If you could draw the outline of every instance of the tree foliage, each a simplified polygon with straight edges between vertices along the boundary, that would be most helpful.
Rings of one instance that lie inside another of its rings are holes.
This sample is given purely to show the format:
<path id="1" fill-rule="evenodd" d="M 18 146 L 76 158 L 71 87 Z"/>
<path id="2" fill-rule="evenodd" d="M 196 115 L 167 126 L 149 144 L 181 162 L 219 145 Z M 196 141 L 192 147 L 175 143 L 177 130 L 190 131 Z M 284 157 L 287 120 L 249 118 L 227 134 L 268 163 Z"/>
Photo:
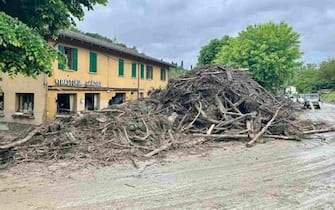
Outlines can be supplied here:
<path id="1" fill-rule="evenodd" d="M 297 88 L 298 92 L 304 93 L 315 92 L 316 92 L 321 89 L 335 89 L 335 59 L 330 59 L 326 61 L 324 61 L 318 66 L 314 64 L 309 64 L 305 65 L 301 68 L 297 69 L 292 84 L 294 84 Z"/>
<path id="2" fill-rule="evenodd" d="M 320 68 L 318 78 L 321 80 L 326 80 L 330 82 L 331 83 L 335 83 L 335 59 L 333 58 L 322 62 L 320 65 Z"/>
<path id="3" fill-rule="evenodd" d="M 295 71 L 293 79 L 293 83 L 296 87 L 298 92 L 301 93 L 305 93 L 314 92 L 315 86 L 315 85 L 317 82 L 317 76 L 319 71 L 317 65 L 313 64 L 307 64 L 299 68 Z"/>
<path id="4" fill-rule="evenodd" d="M 177 66 L 173 68 L 170 68 L 169 73 L 169 79 L 172 79 L 177 78 L 183 75 L 187 72 L 187 70 L 180 66 Z"/>
<path id="5" fill-rule="evenodd" d="M 233 67 L 240 68 L 248 68 L 251 72 L 254 79 L 268 89 L 274 91 L 280 88 L 288 78 L 292 75 L 294 70 L 302 64 L 296 60 L 302 56 L 300 49 L 299 34 L 293 31 L 293 29 L 287 24 L 283 22 L 278 24 L 271 22 L 268 23 L 248 26 L 245 30 L 240 32 L 237 37 L 228 39 L 227 43 L 223 45 L 216 57 L 215 62 L 220 63 L 227 64 Z"/>
<path id="6" fill-rule="evenodd" d="M 115 44 L 119 46 L 133 50 L 136 52 L 139 52 L 136 46 L 130 47 L 129 47 L 125 44 L 120 42 L 115 38 L 112 39 L 110 38 L 97 33 L 85 32 L 78 29 L 72 26 L 70 30 L 75 32 L 83 34 L 91 37 L 94 38 L 107 42 Z M 142 54 L 144 54 L 143 52 Z"/>
<path id="7" fill-rule="evenodd" d="M 2 12 L 0 12 L 0 70 L 6 73 L 11 76 L 13 76 L 19 73 L 29 76 L 35 76 L 41 73 L 51 74 L 52 68 L 52 63 L 57 57 L 57 51 L 52 47 L 36 32 L 18 20 L 9 16 Z"/>
<path id="8" fill-rule="evenodd" d="M 107 0 L 7 0 L 3 1 L 0 1 L 0 11 L 4 12 L 8 15 L 12 17 L 17 17 L 21 21 L 36 31 L 40 34 L 45 37 L 57 37 L 59 30 L 63 30 L 68 28 L 72 25 L 75 25 L 75 18 L 82 20 L 84 16 L 84 9 L 93 10 L 93 5 L 100 4 L 105 5 L 107 2 Z"/>
<path id="9" fill-rule="evenodd" d="M 206 45 L 201 48 L 198 58 L 198 64 L 209 64 L 214 63 L 214 60 L 216 56 L 222 47 L 222 46 L 226 44 L 229 38 L 229 36 L 225 35 L 221 40 L 217 39 L 213 39 Z"/>
<path id="10" fill-rule="evenodd" d="M 92 10 L 95 4 L 106 4 L 108 0 L 0 0 L 0 71 L 8 73 L 8 75 L 13 76 L 19 73 L 29 76 L 35 76 L 42 73 L 52 74 L 52 62 L 59 57 L 59 62 L 64 62 L 65 57 L 57 52 L 53 47 L 49 46 L 45 40 L 52 38 L 56 38 L 60 30 L 66 29 L 75 24 L 75 18 L 81 20 L 84 15 L 84 9 Z"/>

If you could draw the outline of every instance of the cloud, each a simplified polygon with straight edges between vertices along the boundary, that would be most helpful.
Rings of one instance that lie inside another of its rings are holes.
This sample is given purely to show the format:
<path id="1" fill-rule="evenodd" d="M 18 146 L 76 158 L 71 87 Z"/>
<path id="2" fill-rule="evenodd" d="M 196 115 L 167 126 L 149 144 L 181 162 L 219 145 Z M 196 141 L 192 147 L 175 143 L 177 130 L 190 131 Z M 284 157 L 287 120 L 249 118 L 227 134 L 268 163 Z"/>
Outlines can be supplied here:
<path id="1" fill-rule="evenodd" d="M 309 62 L 318 62 L 330 56 L 335 56 L 335 1 L 331 0 L 316 1 L 312 0 L 251 0 L 168 0 L 110 0 L 106 7 L 97 6 L 94 11 L 87 12 L 83 22 L 78 23 L 78 27 L 83 31 L 96 32 L 112 38 L 116 37 L 120 41 L 125 43 L 129 46 L 134 46 L 149 55 L 169 61 L 184 61 L 185 66 L 196 65 L 199 50 L 213 38 L 219 38 L 225 35 L 235 35 L 249 25 L 273 21 L 277 22 L 284 21 L 288 22 L 295 30 L 301 34 L 301 47 L 304 52 L 304 61 Z"/>

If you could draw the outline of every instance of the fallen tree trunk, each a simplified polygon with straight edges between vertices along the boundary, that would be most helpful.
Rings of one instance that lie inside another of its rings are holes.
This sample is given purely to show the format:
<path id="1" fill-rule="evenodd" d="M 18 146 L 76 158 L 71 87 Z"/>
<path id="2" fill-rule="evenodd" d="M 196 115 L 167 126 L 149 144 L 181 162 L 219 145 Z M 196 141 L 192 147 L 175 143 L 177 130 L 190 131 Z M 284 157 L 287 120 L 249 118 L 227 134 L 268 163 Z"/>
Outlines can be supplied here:
<path id="1" fill-rule="evenodd" d="M 31 140 L 34 135 L 40 132 L 40 127 L 37 127 L 29 133 L 28 134 L 26 137 L 21 140 L 11 143 L 6 145 L 0 146 L 0 150 L 6 150 L 11 148 L 14 147 L 21 145 Z"/>
<path id="2" fill-rule="evenodd" d="M 331 132 L 335 131 L 335 127 L 331 127 L 333 128 L 327 128 L 315 130 L 303 131 L 303 134 L 311 134 L 322 133 Z"/>
<path id="3" fill-rule="evenodd" d="M 148 158 L 153 156 L 162 151 L 167 149 L 172 146 L 172 143 L 168 143 L 168 144 L 162 146 L 150 152 L 145 155 L 143 156 L 147 158 Z"/>
<path id="4" fill-rule="evenodd" d="M 272 118 L 262 129 L 253 139 L 246 144 L 247 147 L 251 147 L 259 138 L 262 134 L 266 132 L 268 128 L 276 118 L 282 106 L 280 106 L 276 111 Z"/>

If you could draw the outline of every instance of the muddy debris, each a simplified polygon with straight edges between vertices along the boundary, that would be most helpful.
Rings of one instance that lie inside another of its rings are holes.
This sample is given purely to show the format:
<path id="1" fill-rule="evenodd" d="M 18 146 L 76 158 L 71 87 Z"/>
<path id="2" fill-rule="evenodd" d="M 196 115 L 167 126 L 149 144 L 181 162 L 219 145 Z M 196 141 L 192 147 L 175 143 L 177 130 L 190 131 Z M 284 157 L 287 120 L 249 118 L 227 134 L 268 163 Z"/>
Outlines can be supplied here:
<path id="1" fill-rule="evenodd" d="M 0 163 L 4 163 L 8 160 L 18 163 L 34 161 L 69 159 L 81 160 L 86 159 L 95 164 L 106 165 L 122 160 L 149 158 L 168 150 L 191 148 L 209 141 L 245 141 L 248 147 L 266 139 L 293 140 L 301 140 L 307 133 L 312 131 L 332 129 L 320 124 L 316 125 L 310 122 L 298 120 L 295 115 L 297 110 L 296 105 L 289 100 L 274 96 L 251 78 L 248 71 L 231 69 L 223 65 L 205 65 L 196 68 L 177 79 L 170 80 L 166 89 L 153 91 L 149 98 L 135 101 L 130 101 L 120 105 L 115 105 L 99 111 L 76 114 L 67 119 L 56 120 L 42 125 L 34 129 L 21 140 L 0 142 Z"/>

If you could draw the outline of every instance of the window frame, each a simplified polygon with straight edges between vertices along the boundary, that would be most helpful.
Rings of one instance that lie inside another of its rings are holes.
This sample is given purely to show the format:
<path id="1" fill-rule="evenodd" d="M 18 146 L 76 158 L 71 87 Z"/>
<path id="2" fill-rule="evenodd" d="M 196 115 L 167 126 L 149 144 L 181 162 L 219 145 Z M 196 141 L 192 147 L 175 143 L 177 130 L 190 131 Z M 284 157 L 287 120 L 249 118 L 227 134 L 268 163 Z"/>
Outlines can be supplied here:
<path id="1" fill-rule="evenodd" d="M 120 77 L 124 77 L 124 59 L 120 58 L 119 58 L 118 75 Z"/>
<path id="2" fill-rule="evenodd" d="M 132 78 L 137 78 L 137 63 L 136 62 L 132 62 L 131 75 Z"/>
<path id="3" fill-rule="evenodd" d="M 149 80 L 153 80 L 153 66 L 151 65 L 146 65 L 146 79 Z"/>
<path id="4" fill-rule="evenodd" d="M 160 80 L 162 81 L 166 81 L 166 70 L 167 69 L 161 68 L 160 73 Z"/>
<path id="5" fill-rule="evenodd" d="M 58 63 L 58 69 L 63 70 L 77 71 L 78 69 L 78 48 L 71 47 L 66 45 L 58 44 L 58 50 L 65 55 L 66 59 L 66 67 L 62 64 Z M 69 54 L 66 53 L 69 49 L 71 53 Z"/>
<path id="6" fill-rule="evenodd" d="M 93 74 L 97 74 L 97 69 L 98 63 L 97 65 L 98 56 L 96 52 L 92 51 L 90 51 L 89 57 L 90 55 L 89 66 L 89 73 Z"/>
<path id="7" fill-rule="evenodd" d="M 140 65 L 140 78 L 143 79 L 145 78 L 145 70 L 144 65 L 142 62 Z"/>
<path id="8" fill-rule="evenodd" d="M 4 117 L 3 116 L 5 107 L 5 100 L 4 102 L 5 99 L 4 92 L 0 92 L 0 116 Z"/>
<path id="9" fill-rule="evenodd" d="M 28 115 L 33 115 L 34 113 L 34 93 L 16 93 L 16 112 L 21 113 Z M 31 110 L 29 110 L 29 105 L 28 103 L 27 106 L 28 106 L 27 108 L 28 110 L 27 111 L 23 110 L 25 109 L 24 106 L 25 101 L 31 102 Z M 25 97 L 27 98 L 22 98 Z M 28 99 L 30 98 L 31 100 Z"/>

